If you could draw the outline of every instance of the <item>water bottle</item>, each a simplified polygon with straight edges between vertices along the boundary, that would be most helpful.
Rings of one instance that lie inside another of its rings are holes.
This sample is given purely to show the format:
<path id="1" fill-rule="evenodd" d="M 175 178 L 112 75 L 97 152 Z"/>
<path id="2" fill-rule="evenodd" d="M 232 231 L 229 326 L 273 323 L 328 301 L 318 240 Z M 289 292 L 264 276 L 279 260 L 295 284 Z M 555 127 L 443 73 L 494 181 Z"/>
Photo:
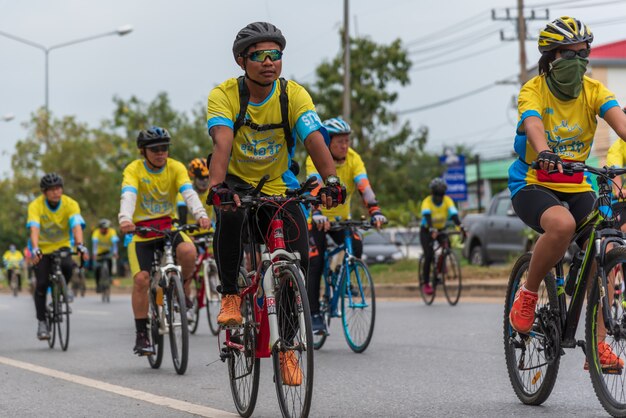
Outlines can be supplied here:
<path id="1" fill-rule="evenodd" d="M 585 253 L 582 249 L 579 252 L 575 254 L 572 260 L 571 266 L 566 278 L 565 291 L 568 296 L 572 296 L 575 288 L 577 275 L 578 275 L 578 271 L 582 263 Z"/>

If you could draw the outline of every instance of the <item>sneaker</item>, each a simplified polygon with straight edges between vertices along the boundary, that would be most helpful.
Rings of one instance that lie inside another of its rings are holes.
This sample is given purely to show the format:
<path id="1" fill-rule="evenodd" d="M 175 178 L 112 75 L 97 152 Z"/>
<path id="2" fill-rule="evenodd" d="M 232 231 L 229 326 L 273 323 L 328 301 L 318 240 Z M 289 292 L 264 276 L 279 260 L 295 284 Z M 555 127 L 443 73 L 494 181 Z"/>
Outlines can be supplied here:
<path id="1" fill-rule="evenodd" d="M 39 321 L 38 324 L 37 338 L 40 340 L 47 340 L 50 338 L 48 329 L 46 321 Z"/>
<path id="2" fill-rule="evenodd" d="M 538 298 L 538 294 L 527 290 L 522 286 L 517 292 L 509 315 L 509 320 L 512 327 L 518 332 L 524 334 L 528 334 L 532 328 L 535 316 L 535 309 Z"/>
<path id="3" fill-rule="evenodd" d="M 188 322 L 194 322 L 195 320 L 194 304 L 189 297 L 185 296 L 186 310 L 186 314 Z"/>
<path id="4" fill-rule="evenodd" d="M 423 292 L 427 295 L 432 295 L 433 293 L 433 289 L 430 283 L 425 283 L 422 288 Z"/>
<path id="5" fill-rule="evenodd" d="M 318 314 L 312 314 L 311 318 L 312 320 L 312 327 L 313 333 L 319 335 L 323 335 L 327 333 L 327 329 L 326 324 L 324 320 L 324 318 L 321 314 L 317 313 Z"/>
<path id="6" fill-rule="evenodd" d="M 136 343 L 134 349 L 134 353 L 140 356 L 146 356 L 155 354 L 155 352 L 148 337 L 147 331 L 141 331 L 136 333 Z"/>
<path id="7" fill-rule="evenodd" d="M 301 385 L 302 381 L 302 372 L 299 366 L 295 351 L 288 351 L 284 353 L 279 351 L 279 359 L 280 363 L 281 373 L 282 380 L 284 385 L 291 386 L 297 386 Z"/>
<path id="8" fill-rule="evenodd" d="M 69 288 L 67 290 L 67 297 L 66 295 L 67 301 L 68 303 L 72 303 L 74 300 L 74 295 L 73 291 Z"/>
<path id="9" fill-rule="evenodd" d="M 610 345 L 605 342 L 598 342 L 598 350 L 601 367 L 604 369 L 613 368 L 619 369 L 623 369 L 624 365 L 624 360 L 622 359 L 613 352 Z M 589 365 L 586 359 L 584 365 L 584 370 L 589 370 Z"/>
<path id="10" fill-rule="evenodd" d="M 232 326 L 241 325 L 243 321 L 240 310 L 241 299 L 239 295 L 223 295 L 221 302 L 221 308 L 218 316 L 217 321 L 219 325 L 228 326 Z"/>

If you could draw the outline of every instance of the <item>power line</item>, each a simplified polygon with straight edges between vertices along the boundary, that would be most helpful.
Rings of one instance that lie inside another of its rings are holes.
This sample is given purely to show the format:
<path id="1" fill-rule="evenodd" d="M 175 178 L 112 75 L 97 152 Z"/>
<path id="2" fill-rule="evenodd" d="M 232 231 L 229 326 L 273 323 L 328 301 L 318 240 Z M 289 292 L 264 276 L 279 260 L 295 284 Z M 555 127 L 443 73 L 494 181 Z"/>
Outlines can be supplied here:
<path id="1" fill-rule="evenodd" d="M 486 13 L 488 13 L 488 10 L 458 22 L 445 28 L 435 32 L 431 32 L 428 36 L 430 38 L 437 37 L 444 38 L 453 34 L 457 33 L 470 27 L 475 26 L 478 22 L 467 25 L 468 23 L 476 20 L 483 16 Z M 406 43 L 406 46 L 410 46 L 422 42 L 424 39 L 424 37 L 420 37 Z M 449 32 L 454 29 L 458 29 L 454 32 Z M 457 28 L 462 25 L 466 25 L 463 27 Z M 443 34 L 443 37 L 438 35 Z"/>
<path id="2" fill-rule="evenodd" d="M 472 43 L 478 41 L 498 32 L 500 28 L 499 27 L 496 29 L 490 28 L 486 30 L 483 28 L 466 35 L 455 38 L 448 41 L 425 47 L 411 50 L 409 50 L 409 54 L 414 54 L 423 53 L 427 51 L 438 50 L 444 48 L 448 48 L 451 46 L 457 47 Z"/>
<path id="3" fill-rule="evenodd" d="M 490 83 L 490 84 L 483 86 L 479 88 L 441 101 L 435 102 L 430 104 L 417 107 L 396 112 L 397 115 L 401 115 L 418 112 L 441 106 L 452 102 L 460 100 L 464 98 L 469 97 L 490 89 L 496 86 L 496 83 Z"/>
<path id="4" fill-rule="evenodd" d="M 461 134 L 454 137 L 450 137 L 442 139 L 436 138 L 436 141 L 441 142 L 446 142 L 456 140 L 460 138 L 461 137 L 465 138 L 469 137 L 471 138 L 484 133 L 494 131 L 499 129 L 503 127 L 509 123 L 502 123 L 502 124 L 494 126 L 478 131 L 466 134 Z"/>
<path id="5" fill-rule="evenodd" d="M 578 3 L 589 0 L 565 0 L 563 1 L 558 1 L 545 3 L 541 3 L 529 5 L 527 5 L 523 8 L 531 8 L 546 7 L 558 5 L 567 4 L 567 8 L 577 8 L 594 7 L 596 6 L 612 4 L 625 2 L 625 0 L 611 0 L 600 3 L 594 2 L 581 5 L 575 5 L 577 4 L 572 5 L 572 3 Z"/>
<path id="6" fill-rule="evenodd" d="M 500 43 L 500 44 L 477 51 L 464 55 L 452 58 L 451 59 L 430 64 L 411 68 L 410 72 L 414 72 L 421 71 L 435 67 L 466 59 L 475 57 L 483 54 L 489 52 L 493 51 L 507 45 L 507 44 Z M 432 57 L 427 58 L 430 60 Z"/>

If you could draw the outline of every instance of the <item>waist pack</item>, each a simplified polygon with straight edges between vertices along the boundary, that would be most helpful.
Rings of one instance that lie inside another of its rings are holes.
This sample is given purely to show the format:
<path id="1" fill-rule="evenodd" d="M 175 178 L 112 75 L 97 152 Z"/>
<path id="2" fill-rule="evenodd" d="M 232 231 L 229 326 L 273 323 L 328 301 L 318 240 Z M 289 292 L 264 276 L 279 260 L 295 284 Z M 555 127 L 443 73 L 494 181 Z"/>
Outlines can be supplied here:
<path id="1" fill-rule="evenodd" d="M 557 172 L 548 174 L 548 172 L 544 170 L 537 170 L 537 179 L 542 182 L 555 183 L 562 183 L 579 184 L 583 182 L 584 177 L 584 173 L 580 172 L 572 175 L 565 175 L 567 174 Z M 576 161 L 563 159 L 562 162 L 574 162 Z"/>
<path id="2" fill-rule="evenodd" d="M 157 229 L 162 231 L 165 230 L 170 230 L 172 227 L 172 218 L 168 216 L 164 217 L 142 221 L 137 222 L 135 226 L 142 227 L 149 227 Z M 150 232 L 137 234 L 144 238 L 150 238 L 163 236 L 155 232 L 151 231 Z"/>

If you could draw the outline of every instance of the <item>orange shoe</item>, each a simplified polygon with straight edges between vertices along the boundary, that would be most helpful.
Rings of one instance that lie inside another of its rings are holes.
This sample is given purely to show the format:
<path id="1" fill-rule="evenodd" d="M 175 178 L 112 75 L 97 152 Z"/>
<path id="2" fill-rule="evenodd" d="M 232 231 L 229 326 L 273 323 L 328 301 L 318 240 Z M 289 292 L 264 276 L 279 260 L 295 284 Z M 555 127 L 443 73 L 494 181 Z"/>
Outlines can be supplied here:
<path id="1" fill-rule="evenodd" d="M 293 351 L 288 351 L 284 353 L 279 351 L 279 358 L 282 378 L 283 384 L 290 386 L 297 386 L 301 385 L 302 381 L 302 370 L 300 369 L 296 355 Z"/>
<path id="2" fill-rule="evenodd" d="M 218 316 L 217 321 L 219 325 L 228 326 L 232 326 L 241 325 L 243 321 L 240 309 L 241 299 L 239 295 L 223 295 L 221 302 L 221 308 Z"/>
<path id="3" fill-rule="evenodd" d="M 598 350 L 600 362 L 602 368 L 614 368 L 623 369 L 624 365 L 624 360 L 622 359 L 613 352 L 610 345 L 604 341 L 598 343 Z M 584 370 L 589 370 L 589 365 L 586 359 L 584 366 Z"/>
<path id="4" fill-rule="evenodd" d="M 524 334 L 528 334 L 532 328 L 534 322 L 535 310 L 538 298 L 538 294 L 529 291 L 522 287 L 520 287 L 515 296 L 515 298 L 509 314 L 509 320 L 512 327 L 518 332 Z"/>

